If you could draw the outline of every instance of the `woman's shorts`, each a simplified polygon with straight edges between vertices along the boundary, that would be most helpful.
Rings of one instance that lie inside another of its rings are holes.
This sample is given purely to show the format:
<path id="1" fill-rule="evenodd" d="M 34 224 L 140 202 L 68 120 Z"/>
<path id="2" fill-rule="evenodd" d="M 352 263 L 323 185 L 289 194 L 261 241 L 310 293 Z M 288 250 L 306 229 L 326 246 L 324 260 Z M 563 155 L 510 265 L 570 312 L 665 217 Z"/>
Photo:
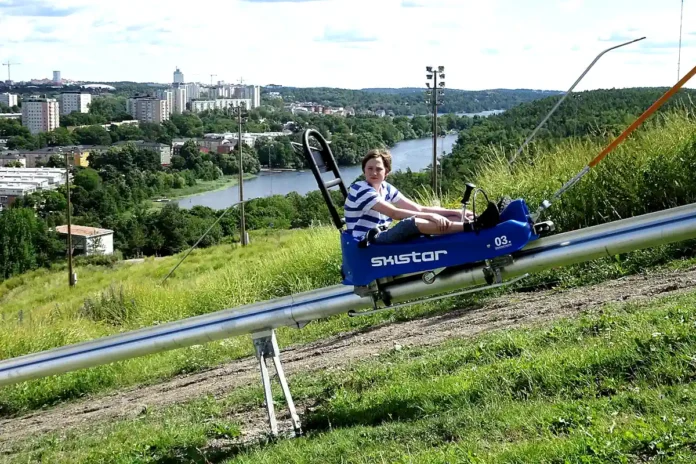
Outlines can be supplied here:
<path id="1" fill-rule="evenodd" d="M 416 224 L 415 216 L 414 216 L 401 220 L 392 227 L 379 233 L 374 239 L 374 243 L 386 244 L 393 243 L 401 243 L 415 238 L 421 235 Z"/>

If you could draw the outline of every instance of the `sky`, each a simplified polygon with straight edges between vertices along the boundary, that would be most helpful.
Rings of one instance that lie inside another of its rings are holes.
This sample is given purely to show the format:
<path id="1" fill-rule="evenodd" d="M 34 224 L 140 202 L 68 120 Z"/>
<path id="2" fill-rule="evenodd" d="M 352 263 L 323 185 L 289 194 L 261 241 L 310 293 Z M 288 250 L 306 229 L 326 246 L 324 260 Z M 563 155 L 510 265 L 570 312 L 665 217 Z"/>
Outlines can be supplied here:
<path id="1" fill-rule="evenodd" d="M 425 87 L 425 65 L 445 66 L 445 87 L 470 90 L 505 88 L 567 90 L 602 50 L 639 37 L 646 39 L 604 54 L 574 90 L 647 86 L 672 86 L 696 64 L 696 1 L 684 0 L 680 73 L 677 68 L 681 0 L 207 0 L 186 1 L 158 0 L 0 0 L 0 60 L 19 63 L 12 67 L 13 81 L 52 77 L 52 70 L 60 70 L 64 78 L 86 81 L 172 82 L 175 66 L 181 69 L 186 81 L 209 83 L 211 78 L 231 83 L 309 87 L 322 86 L 358 89 L 369 87 Z M 0 78 L 7 79 L 7 66 L 1 67 Z M 696 78 L 686 86 L 696 88 Z"/>

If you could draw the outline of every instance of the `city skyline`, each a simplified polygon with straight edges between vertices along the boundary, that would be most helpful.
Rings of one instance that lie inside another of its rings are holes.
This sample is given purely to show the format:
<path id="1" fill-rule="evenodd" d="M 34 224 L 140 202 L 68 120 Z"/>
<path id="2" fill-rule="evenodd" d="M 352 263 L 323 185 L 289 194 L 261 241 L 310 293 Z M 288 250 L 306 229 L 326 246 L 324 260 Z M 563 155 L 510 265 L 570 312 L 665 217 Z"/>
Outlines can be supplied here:
<path id="1" fill-rule="evenodd" d="M 0 0 L 0 61 L 21 63 L 12 67 L 13 81 L 48 78 L 58 69 L 66 79 L 97 82 L 129 81 L 171 83 L 173 69 L 180 68 L 188 82 L 210 83 L 210 78 L 236 84 L 243 75 L 245 84 L 348 88 L 385 87 L 425 87 L 425 65 L 445 65 L 447 87 L 468 90 L 503 88 L 566 90 L 599 52 L 611 46 L 645 36 L 644 40 L 605 55 L 574 91 L 613 87 L 672 86 L 678 79 L 680 0 L 657 2 L 648 0 L 603 2 L 598 0 L 527 1 L 524 5 L 510 0 L 471 1 L 463 0 L 333 0 L 203 0 L 195 5 L 197 13 L 171 8 L 163 0 L 137 3 L 133 0 L 95 6 L 87 0 L 59 0 L 49 3 L 38 0 Z M 681 39 L 680 78 L 696 64 L 696 11 L 685 1 Z M 209 21 L 215 11 L 230 17 L 229 25 Z M 0 79 L 7 79 L 7 67 L 3 66 Z"/>

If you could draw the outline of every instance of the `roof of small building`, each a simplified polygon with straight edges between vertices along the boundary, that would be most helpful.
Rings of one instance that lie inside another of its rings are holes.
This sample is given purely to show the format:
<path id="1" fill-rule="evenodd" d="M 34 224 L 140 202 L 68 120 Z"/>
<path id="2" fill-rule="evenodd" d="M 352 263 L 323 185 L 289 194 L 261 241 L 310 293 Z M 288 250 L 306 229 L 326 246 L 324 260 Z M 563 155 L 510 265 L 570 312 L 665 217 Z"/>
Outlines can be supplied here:
<path id="1" fill-rule="evenodd" d="M 113 234 L 113 230 L 84 226 L 75 225 L 71 225 L 71 236 L 82 236 L 86 237 L 99 236 L 104 235 Z M 66 225 L 56 226 L 55 230 L 57 233 L 66 234 L 68 233 L 68 226 Z"/>

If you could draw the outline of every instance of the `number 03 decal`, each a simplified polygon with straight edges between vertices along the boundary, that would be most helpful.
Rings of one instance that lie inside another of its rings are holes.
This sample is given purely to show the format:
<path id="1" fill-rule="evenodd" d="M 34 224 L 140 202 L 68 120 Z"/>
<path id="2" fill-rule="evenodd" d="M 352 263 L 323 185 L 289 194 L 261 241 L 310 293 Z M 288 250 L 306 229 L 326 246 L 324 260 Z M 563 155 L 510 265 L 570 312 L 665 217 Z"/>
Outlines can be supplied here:
<path id="1" fill-rule="evenodd" d="M 509 243 L 507 237 L 505 236 L 501 236 L 499 237 L 495 237 L 494 242 L 495 242 L 495 246 L 500 247 L 498 246 L 506 245 Z"/>

